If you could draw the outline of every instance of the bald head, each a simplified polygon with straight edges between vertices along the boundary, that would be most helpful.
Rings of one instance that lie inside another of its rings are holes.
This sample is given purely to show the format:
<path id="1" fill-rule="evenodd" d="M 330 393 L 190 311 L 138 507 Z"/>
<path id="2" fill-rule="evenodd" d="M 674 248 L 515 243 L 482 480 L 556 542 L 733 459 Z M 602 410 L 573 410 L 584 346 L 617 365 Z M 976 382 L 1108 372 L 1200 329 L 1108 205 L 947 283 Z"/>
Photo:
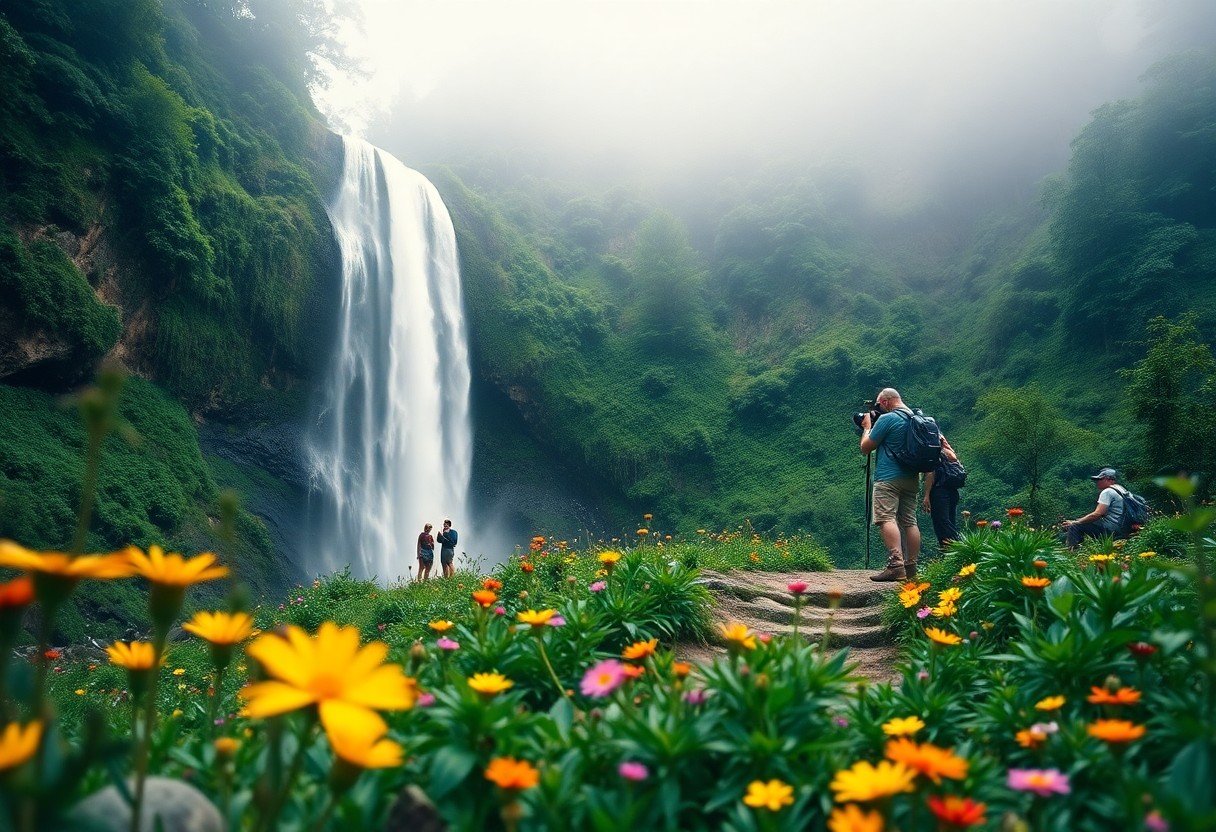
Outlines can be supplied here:
<path id="1" fill-rule="evenodd" d="M 902 399 L 899 393 L 896 389 L 888 387 L 880 391 L 877 396 L 875 401 L 886 409 L 890 409 L 903 405 Z"/>

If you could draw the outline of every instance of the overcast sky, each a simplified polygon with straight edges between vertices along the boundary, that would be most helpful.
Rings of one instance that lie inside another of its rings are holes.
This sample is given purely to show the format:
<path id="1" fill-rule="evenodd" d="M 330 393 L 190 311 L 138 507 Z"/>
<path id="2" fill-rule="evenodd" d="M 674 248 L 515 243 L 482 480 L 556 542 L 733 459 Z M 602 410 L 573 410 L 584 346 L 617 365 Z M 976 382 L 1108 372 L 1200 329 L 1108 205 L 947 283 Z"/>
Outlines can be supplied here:
<path id="1" fill-rule="evenodd" d="M 324 110 L 416 167 L 455 162 L 480 153 L 509 154 L 563 172 L 632 176 L 747 164 L 792 151 L 816 160 L 843 160 L 874 171 L 898 191 L 1003 167 L 1037 176 L 1057 168 L 1066 158 L 1068 142 L 1099 103 L 1136 93 L 1138 76 L 1163 54 L 1216 38 L 1216 0 L 599 0 L 349 0 L 361 9 L 364 28 L 347 32 L 352 51 L 365 58 L 371 76 L 337 83 L 321 102 Z"/>

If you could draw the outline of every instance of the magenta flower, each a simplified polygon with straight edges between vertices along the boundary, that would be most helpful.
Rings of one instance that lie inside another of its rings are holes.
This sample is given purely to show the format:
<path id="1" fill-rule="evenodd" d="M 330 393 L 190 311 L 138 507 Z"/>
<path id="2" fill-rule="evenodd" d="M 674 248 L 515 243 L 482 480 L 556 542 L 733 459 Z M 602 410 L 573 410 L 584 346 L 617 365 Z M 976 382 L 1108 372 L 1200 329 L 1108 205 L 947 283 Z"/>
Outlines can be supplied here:
<path id="1" fill-rule="evenodd" d="M 640 762 L 626 761 L 619 764 L 618 771 L 621 777 L 629 781 L 638 782 L 644 781 L 649 776 L 649 772 L 646 766 Z"/>
<path id="2" fill-rule="evenodd" d="M 705 703 L 708 698 L 708 692 L 704 689 L 689 689 L 684 695 L 684 700 L 691 705 L 700 705 Z"/>
<path id="3" fill-rule="evenodd" d="M 580 687 L 582 693 L 587 696 L 597 698 L 607 697 L 625 681 L 626 677 L 623 666 L 616 659 L 608 659 L 598 663 L 587 670 L 581 682 Z"/>
<path id="4" fill-rule="evenodd" d="M 1009 788 L 1020 791 L 1030 791 L 1041 797 L 1049 797 L 1055 794 L 1070 794 L 1070 786 L 1069 777 L 1056 769 L 1010 769 L 1008 773 L 1007 784 Z"/>
<path id="5" fill-rule="evenodd" d="M 795 581 L 788 584 L 787 588 L 789 592 L 795 595 L 801 595 L 805 593 L 810 586 L 804 581 Z"/>
<path id="6" fill-rule="evenodd" d="M 833 719 L 834 724 L 841 728 L 848 728 L 850 723 L 848 719 L 842 716 L 838 716 Z"/>
<path id="7" fill-rule="evenodd" d="M 434 695 L 428 692 L 422 692 L 417 695 L 416 703 L 418 707 L 429 707 L 434 704 L 435 700 Z"/>
<path id="8" fill-rule="evenodd" d="M 551 627 L 561 627 L 566 625 L 567 621 L 562 615 L 554 615 L 546 624 Z"/>
<path id="9" fill-rule="evenodd" d="M 923 619 L 927 617 L 931 614 L 931 608 L 927 607 L 923 607 L 917 610 L 916 615 L 918 619 Z"/>
<path id="10" fill-rule="evenodd" d="M 589 586 L 589 590 L 594 593 L 597 593 L 604 590 L 606 587 L 606 582 L 602 580 L 593 582 Z"/>
<path id="11" fill-rule="evenodd" d="M 447 651 L 453 651 L 458 650 L 460 646 L 459 643 L 446 637 L 441 637 L 436 640 L 436 645 L 439 649 Z"/>
<path id="12" fill-rule="evenodd" d="M 502 616 L 506 614 L 505 608 L 501 606 L 497 606 L 494 610 L 494 614 L 498 616 Z"/>

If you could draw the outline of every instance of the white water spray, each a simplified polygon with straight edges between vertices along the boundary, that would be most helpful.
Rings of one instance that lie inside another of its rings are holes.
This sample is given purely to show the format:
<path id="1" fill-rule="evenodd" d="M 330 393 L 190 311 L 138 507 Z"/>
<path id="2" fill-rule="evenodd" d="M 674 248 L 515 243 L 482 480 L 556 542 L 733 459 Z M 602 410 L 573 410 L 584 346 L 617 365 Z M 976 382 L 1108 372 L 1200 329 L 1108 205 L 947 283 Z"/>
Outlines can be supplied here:
<path id="1" fill-rule="evenodd" d="M 314 536 L 307 548 L 313 552 L 307 565 L 312 572 L 329 572 L 349 564 L 354 575 L 391 581 L 415 565 L 415 539 L 426 521 L 438 526 L 448 517 L 464 533 L 472 452 L 469 410 L 470 372 L 455 235 L 448 211 L 431 182 L 389 154 L 361 140 L 344 138 L 344 171 L 341 186 L 329 210 L 342 258 L 342 302 L 336 350 L 323 408 L 310 445 L 314 490 Z"/>

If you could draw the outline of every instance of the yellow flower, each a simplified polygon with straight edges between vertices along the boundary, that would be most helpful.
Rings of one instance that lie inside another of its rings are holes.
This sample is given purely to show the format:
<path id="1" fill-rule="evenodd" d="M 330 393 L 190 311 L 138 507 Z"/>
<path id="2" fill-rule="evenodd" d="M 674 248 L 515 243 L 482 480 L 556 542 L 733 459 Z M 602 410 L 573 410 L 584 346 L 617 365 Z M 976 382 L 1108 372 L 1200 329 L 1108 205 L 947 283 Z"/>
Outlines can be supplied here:
<path id="1" fill-rule="evenodd" d="M 916 606 L 920 603 L 921 597 L 920 592 L 913 590 L 902 590 L 899 594 L 899 600 L 904 608 L 911 608 Z"/>
<path id="2" fill-rule="evenodd" d="M 172 671 L 172 675 L 177 676 L 183 676 L 186 672 L 184 668 L 176 668 Z"/>
<path id="3" fill-rule="evenodd" d="M 934 643 L 945 646 L 952 646 L 960 644 L 962 640 L 960 636 L 935 627 L 928 627 L 923 631 Z"/>
<path id="4" fill-rule="evenodd" d="M 1115 558 L 1114 554 L 1106 553 L 1104 554 L 1095 554 L 1088 557 L 1089 561 L 1096 563 L 1106 563 L 1111 561 Z"/>
<path id="5" fill-rule="evenodd" d="M 749 783 L 747 794 L 743 798 L 743 802 L 748 806 L 754 808 L 765 808 L 772 812 L 779 812 L 783 807 L 794 804 L 793 787 L 777 779 L 772 779 L 766 783 L 758 780 Z"/>
<path id="6" fill-rule="evenodd" d="M 492 759 L 485 772 L 485 777 L 504 790 L 517 791 L 535 787 L 539 781 L 539 772 L 532 764 L 525 760 L 518 760 L 508 757 L 499 757 Z"/>
<path id="7" fill-rule="evenodd" d="M 365 710 L 361 715 L 342 720 L 327 729 L 327 736 L 334 754 L 347 763 L 361 769 L 376 769 L 402 766 L 403 761 L 403 749 L 399 744 L 386 738 L 386 728 L 378 716 Z"/>
<path id="8" fill-rule="evenodd" d="M 41 740 L 43 725 L 41 721 L 32 721 L 23 728 L 19 723 L 13 722 L 5 726 L 0 736 L 0 771 L 6 771 L 24 763 L 34 756 Z"/>
<path id="9" fill-rule="evenodd" d="M 514 683 L 501 674 L 496 673 L 477 673 L 467 679 L 469 688 L 480 694 L 487 696 L 494 696 L 512 687 Z"/>
<path id="10" fill-rule="evenodd" d="M 435 632 L 440 633 L 446 632 L 455 626 L 453 622 L 446 620 L 437 620 L 435 621 L 431 621 L 428 626 Z"/>
<path id="11" fill-rule="evenodd" d="M 653 519 L 653 515 L 649 513 L 647 513 L 643 515 L 643 519 L 648 522 L 652 520 Z"/>
<path id="12" fill-rule="evenodd" d="M 232 757 L 239 748 L 240 742 L 234 738 L 228 737 L 219 737 L 214 742 L 214 747 L 218 756 L 225 757 Z"/>
<path id="13" fill-rule="evenodd" d="M 964 779 L 969 766 L 966 760 L 955 755 L 952 750 L 939 747 L 929 743 L 918 744 L 906 738 L 898 738 L 887 743 L 884 756 L 897 763 L 902 763 L 936 783 L 941 783 L 941 778 Z"/>
<path id="14" fill-rule="evenodd" d="M 1035 708 L 1042 711 L 1054 711 L 1059 709 L 1066 703 L 1066 697 L 1062 695 L 1054 695 L 1043 698 L 1035 704 Z"/>
<path id="15" fill-rule="evenodd" d="M 756 638 L 744 624 L 737 622 L 733 622 L 723 625 L 719 625 L 723 637 L 734 646 L 748 650 L 753 650 L 756 646 Z"/>
<path id="16" fill-rule="evenodd" d="M 615 564 L 621 560 L 622 554 L 616 551 L 603 551 L 598 556 L 598 561 L 602 564 L 608 565 Z"/>
<path id="17" fill-rule="evenodd" d="M 1147 559 L 1155 557 L 1158 554 L 1154 551 L 1147 551 L 1139 553 L 1139 557 L 1143 559 Z"/>
<path id="18" fill-rule="evenodd" d="M 644 528 L 639 528 L 636 532 L 638 536 L 647 536 L 649 533 L 649 529 L 642 527 Z"/>
<path id="19" fill-rule="evenodd" d="M 944 618 L 953 616 L 957 611 L 957 607 L 954 603 L 943 601 L 932 609 L 932 613 L 935 617 Z"/>
<path id="20" fill-rule="evenodd" d="M 1135 724 L 1127 720 L 1109 719 L 1099 719 L 1088 726 L 1087 733 L 1091 736 L 1109 743 L 1125 743 L 1141 738 L 1146 731 L 1146 726 Z"/>
<path id="21" fill-rule="evenodd" d="M 843 807 L 838 807 L 833 810 L 828 820 L 828 829 L 832 832 L 882 832 L 884 825 L 883 816 L 877 811 L 865 812 L 855 804 L 849 804 Z"/>
<path id="22" fill-rule="evenodd" d="M 166 554 L 160 546 L 152 545 L 145 554 L 136 547 L 129 547 L 125 553 L 132 570 L 152 583 L 167 586 L 184 588 L 199 583 L 224 577 L 228 575 L 227 567 L 216 565 L 216 556 L 211 553 L 203 553 L 189 560 L 177 553 Z"/>
<path id="23" fill-rule="evenodd" d="M 977 566 L 974 562 L 963 566 L 958 573 L 958 577 L 969 577 L 975 574 Z"/>
<path id="24" fill-rule="evenodd" d="M 184 630 L 214 645 L 229 646 L 238 644 L 249 638 L 253 630 L 253 618 L 246 613 L 210 612 L 203 611 L 195 614 L 191 620 L 181 625 Z"/>
<path id="25" fill-rule="evenodd" d="M 940 592 L 938 597 L 940 602 L 947 603 L 956 603 L 961 597 L 961 589 L 954 587 L 950 587 Z"/>
<path id="26" fill-rule="evenodd" d="M 137 641 L 128 643 L 116 642 L 105 649 L 110 658 L 111 663 L 131 671 L 146 671 L 152 669 L 156 662 L 154 646 L 150 643 Z"/>
<path id="27" fill-rule="evenodd" d="M 829 786 L 835 794 L 835 799 L 837 803 L 854 802 L 863 802 L 887 798 L 899 793 L 912 792 L 914 788 L 915 772 L 901 763 L 884 760 L 875 765 L 865 761 L 859 761 L 850 768 L 838 771 Z"/>
<path id="28" fill-rule="evenodd" d="M 1051 579 L 1044 577 L 1039 577 L 1023 576 L 1020 583 L 1027 588 L 1036 591 L 1040 591 L 1046 587 L 1051 583 Z"/>
<path id="29" fill-rule="evenodd" d="M 27 549 L 11 541 L 0 539 L 0 566 L 32 573 L 37 597 L 45 603 L 57 604 L 65 599 L 82 579 L 100 580 L 124 578 L 131 576 L 131 568 L 125 557 L 118 553 L 102 555 L 98 554 L 76 556 L 54 551 L 38 552 Z"/>
<path id="30" fill-rule="evenodd" d="M 74 691 L 75 695 L 80 696 L 81 696 L 85 695 L 86 691 L 86 690 L 82 688 L 79 688 Z"/>
<path id="31" fill-rule="evenodd" d="M 884 733 L 889 736 L 907 736 L 915 734 L 924 728 L 926 724 L 922 719 L 914 715 L 909 717 L 897 717 L 890 720 L 882 726 Z"/>
<path id="32" fill-rule="evenodd" d="M 550 609 L 540 610 L 530 610 L 520 611 L 517 617 L 520 622 L 536 627 L 544 627 L 557 613 L 556 609 Z"/>
<path id="33" fill-rule="evenodd" d="M 656 637 L 646 641 L 638 641 L 626 647 L 622 653 L 622 657 L 628 660 L 639 660 L 654 655 L 659 641 Z"/>
<path id="34" fill-rule="evenodd" d="M 268 717 L 316 705 L 326 731 L 351 719 L 381 718 L 373 712 L 380 710 L 407 710 L 413 706 L 417 695 L 416 680 L 406 676 L 398 664 L 383 664 L 389 647 L 378 640 L 361 647 L 359 630 L 354 627 L 341 627 L 327 620 L 313 637 L 297 626 L 287 626 L 285 637 L 273 634 L 262 635 L 247 648 L 248 655 L 260 663 L 270 680 L 251 685 L 241 690 L 239 695 L 247 701 L 242 715 L 254 718 Z"/>
<path id="35" fill-rule="evenodd" d="M 171 713 L 171 718 L 178 718 L 182 716 L 184 712 L 179 708 L 175 708 Z"/>

